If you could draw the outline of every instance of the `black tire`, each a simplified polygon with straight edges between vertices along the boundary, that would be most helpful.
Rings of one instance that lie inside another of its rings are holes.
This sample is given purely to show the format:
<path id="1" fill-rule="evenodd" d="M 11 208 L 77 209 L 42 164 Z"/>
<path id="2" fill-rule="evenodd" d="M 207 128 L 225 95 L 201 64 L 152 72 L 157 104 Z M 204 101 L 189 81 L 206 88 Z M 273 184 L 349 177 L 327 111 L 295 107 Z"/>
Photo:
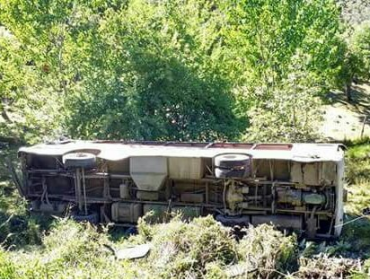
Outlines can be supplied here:
<path id="1" fill-rule="evenodd" d="M 81 222 L 88 222 L 92 224 L 97 224 L 99 221 L 99 214 L 96 212 L 92 212 L 87 215 L 74 213 L 70 216 L 74 221 Z"/>
<path id="2" fill-rule="evenodd" d="M 96 166 L 96 157 L 94 154 L 81 152 L 75 152 L 77 153 L 72 153 L 64 155 L 63 158 L 63 163 L 65 167 L 70 168 L 92 168 Z"/>
<path id="3" fill-rule="evenodd" d="M 216 221 L 220 222 L 223 225 L 228 227 L 241 226 L 249 226 L 250 222 L 250 220 L 249 216 L 231 216 L 221 215 L 217 215 L 216 217 Z"/>
<path id="4" fill-rule="evenodd" d="M 251 163 L 251 157 L 247 155 L 241 154 L 223 154 L 217 156 L 214 158 L 215 170 L 215 176 L 218 178 L 227 178 L 234 177 L 238 178 L 243 177 L 247 177 L 250 175 Z"/>

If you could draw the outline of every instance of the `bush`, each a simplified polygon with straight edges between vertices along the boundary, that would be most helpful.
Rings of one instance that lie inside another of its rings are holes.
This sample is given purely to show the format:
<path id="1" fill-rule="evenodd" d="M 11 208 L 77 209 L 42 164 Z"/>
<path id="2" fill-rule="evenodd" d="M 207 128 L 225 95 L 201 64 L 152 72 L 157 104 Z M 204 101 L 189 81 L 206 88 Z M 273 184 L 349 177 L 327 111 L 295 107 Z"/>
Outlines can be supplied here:
<path id="1" fill-rule="evenodd" d="M 204 218 L 198 218 L 190 223 L 185 223 L 176 218 L 167 224 L 149 225 L 141 221 L 139 228 L 139 239 L 143 238 L 153 244 L 153 249 L 145 262 L 150 273 L 149 277 L 162 278 L 228 278 L 233 277 L 252 278 L 270 278 L 280 276 L 288 273 L 297 267 L 298 248 L 295 235 L 288 237 L 270 225 L 263 225 L 249 228 L 244 238 L 238 243 L 235 238 L 231 236 L 230 230 L 217 223 L 212 217 L 208 216 Z M 141 275 L 147 278 L 148 275 Z"/>
<path id="2" fill-rule="evenodd" d="M 221 275 L 223 267 L 237 261 L 238 257 L 236 241 L 230 235 L 228 230 L 220 225 L 210 216 L 203 218 L 196 218 L 190 223 L 183 222 L 178 217 L 173 219 L 170 223 L 166 224 L 149 225 L 142 221 L 139 230 L 139 235 L 149 241 L 153 244 L 153 249 L 146 261 L 150 274 L 145 277 L 164 278 L 201 278 Z"/>
<path id="3" fill-rule="evenodd" d="M 143 219 L 139 225 L 139 234 L 114 243 L 108 239 L 109 235 L 105 229 L 100 230 L 88 224 L 79 224 L 73 221 L 65 220 L 60 220 L 55 223 L 49 233 L 44 236 L 42 245 L 29 248 L 25 250 L 20 249 L 6 252 L 0 250 L 0 274 L 12 278 L 228 278 L 237 276 L 262 278 L 278 276 L 288 272 L 294 268 L 296 255 L 297 244 L 294 236 L 287 237 L 269 225 L 262 225 L 258 227 L 248 229 L 247 234 L 239 243 L 232 235 L 230 229 L 223 227 L 210 216 L 195 219 L 187 224 L 176 217 L 166 224 L 147 224 Z M 131 247 L 136 244 L 151 243 L 152 249 L 145 258 L 133 260 L 117 260 L 106 248 L 106 244 L 114 249 Z M 249 267 L 258 267 L 250 274 Z"/>
<path id="4" fill-rule="evenodd" d="M 298 247 L 296 237 L 295 235 L 291 236 L 284 236 L 284 234 L 276 230 L 270 225 L 264 224 L 257 227 L 252 226 L 247 230 L 247 234 L 240 242 L 238 246 L 238 251 L 241 256 L 241 262 L 243 262 L 246 269 L 248 271 L 245 276 L 247 278 L 272 278 L 281 276 L 295 270 L 297 267 Z"/>
<path id="5" fill-rule="evenodd" d="M 110 244 L 107 234 L 99 233 L 97 229 L 89 224 L 79 224 L 70 220 L 61 220 L 56 223 L 48 234 L 43 237 L 43 245 L 30 251 L 18 250 L 20 251 L 9 252 L 10 258 L 16 269 L 16 277 L 23 278 L 126 278 L 126 272 L 119 262 L 115 262 L 111 253 L 104 249 L 103 244 Z"/>

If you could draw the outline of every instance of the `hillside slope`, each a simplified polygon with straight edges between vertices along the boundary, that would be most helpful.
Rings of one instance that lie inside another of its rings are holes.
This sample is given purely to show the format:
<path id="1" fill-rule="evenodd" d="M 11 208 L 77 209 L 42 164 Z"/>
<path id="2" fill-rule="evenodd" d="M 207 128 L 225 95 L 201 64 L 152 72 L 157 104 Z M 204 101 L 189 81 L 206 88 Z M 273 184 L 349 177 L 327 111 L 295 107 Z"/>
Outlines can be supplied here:
<path id="1" fill-rule="evenodd" d="M 325 98 L 326 103 L 322 109 L 324 113 L 324 119 L 320 131 L 324 138 L 331 141 L 335 141 L 352 140 L 360 138 L 363 129 L 363 136 L 370 136 L 370 84 L 359 84 L 357 85 L 353 85 L 353 100 L 350 104 L 346 99 L 346 96 L 341 92 L 330 92 Z M 366 116 L 367 118 L 365 124 L 363 123 Z"/>

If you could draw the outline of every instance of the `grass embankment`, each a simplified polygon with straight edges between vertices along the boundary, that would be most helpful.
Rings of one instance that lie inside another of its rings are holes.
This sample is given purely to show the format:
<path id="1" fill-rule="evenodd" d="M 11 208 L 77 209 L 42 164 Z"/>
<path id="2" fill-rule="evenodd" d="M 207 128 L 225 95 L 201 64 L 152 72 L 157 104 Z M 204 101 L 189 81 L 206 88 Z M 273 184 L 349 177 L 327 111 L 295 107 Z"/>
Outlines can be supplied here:
<path id="1" fill-rule="evenodd" d="M 269 225 L 248 228 L 244 237 L 238 241 L 230 230 L 221 226 L 210 217 L 196 219 L 190 223 L 184 223 L 177 217 L 167 224 L 150 225 L 143 220 L 139 226 L 137 235 L 128 237 L 118 230 L 111 230 L 101 227 L 97 228 L 86 224 L 80 224 L 64 219 L 48 219 L 42 216 L 31 216 L 27 213 L 25 202 L 18 195 L 1 160 L 0 165 L 1 182 L 0 187 L 0 278 L 164 278 L 246 278 L 250 277 L 271 278 L 323 278 L 346 277 L 369 277 L 370 255 L 370 219 L 366 217 L 344 227 L 343 237 L 332 243 L 323 242 L 318 243 L 299 240 L 294 236 L 286 236 Z M 366 143 L 351 146 L 348 152 L 347 168 L 349 197 L 346 204 L 347 220 L 362 214 L 362 209 L 370 205 L 370 160 L 368 156 L 370 145 Z M 142 243 L 152 243 L 152 249 L 146 258 L 130 261 L 117 260 L 105 245 L 115 248 L 123 248 Z M 0 156 L 4 156 L 4 149 Z"/>

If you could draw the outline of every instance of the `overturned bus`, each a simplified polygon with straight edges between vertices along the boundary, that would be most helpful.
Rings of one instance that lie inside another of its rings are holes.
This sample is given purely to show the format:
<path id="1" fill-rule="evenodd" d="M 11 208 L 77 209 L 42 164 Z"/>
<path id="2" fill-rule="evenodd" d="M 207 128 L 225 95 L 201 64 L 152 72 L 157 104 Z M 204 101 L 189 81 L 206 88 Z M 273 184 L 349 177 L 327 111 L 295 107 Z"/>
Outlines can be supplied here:
<path id="1" fill-rule="evenodd" d="M 278 144 L 158 142 L 92 141 L 79 141 L 70 140 L 20 148 L 19 155 L 24 179 L 20 190 L 30 203 L 32 210 L 63 215 L 69 208 L 75 220 L 88 220 L 93 222 L 112 223 L 123 226 L 135 225 L 139 218 L 150 212 L 148 219 L 153 222 L 165 220 L 172 213 L 179 212 L 184 219 L 211 214 L 219 221 L 226 226 L 273 223 L 279 228 L 290 229 L 310 238 L 326 238 L 340 236 L 343 212 L 344 156 L 342 145 L 336 144 Z"/>

